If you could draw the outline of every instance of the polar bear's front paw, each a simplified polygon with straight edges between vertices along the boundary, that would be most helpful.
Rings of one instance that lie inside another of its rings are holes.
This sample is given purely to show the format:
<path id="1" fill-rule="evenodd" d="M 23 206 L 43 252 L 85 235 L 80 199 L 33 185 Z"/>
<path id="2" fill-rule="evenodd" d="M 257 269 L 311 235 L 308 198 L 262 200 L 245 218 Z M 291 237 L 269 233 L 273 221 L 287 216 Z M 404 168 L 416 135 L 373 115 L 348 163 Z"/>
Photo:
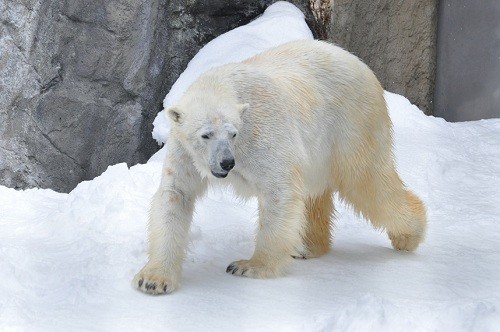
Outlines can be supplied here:
<path id="1" fill-rule="evenodd" d="M 167 273 L 164 272 L 164 269 L 158 268 L 152 268 L 145 266 L 134 278 L 132 282 L 132 286 L 137 289 L 145 293 L 153 295 L 157 295 L 166 294 L 170 293 L 178 287 L 178 283 L 175 282 L 173 278 L 169 277 Z"/>
<path id="2" fill-rule="evenodd" d="M 226 272 L 233 275 L 239 276 L 243 276 L 253 278 L 262 278 L 260 279 L 277 277 L 282 274 L 280 269 L 276 266 L 269 266 L 257 261 L 253 260 L 242 260 L 233 262 L 227 267 Z"/>

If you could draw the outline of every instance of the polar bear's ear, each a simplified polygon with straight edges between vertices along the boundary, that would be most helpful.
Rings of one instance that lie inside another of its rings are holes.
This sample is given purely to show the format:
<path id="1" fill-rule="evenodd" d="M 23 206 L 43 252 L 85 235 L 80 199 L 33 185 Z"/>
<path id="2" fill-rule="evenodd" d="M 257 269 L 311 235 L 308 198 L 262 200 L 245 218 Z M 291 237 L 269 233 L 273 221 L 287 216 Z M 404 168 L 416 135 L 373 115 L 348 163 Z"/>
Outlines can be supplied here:
<path id="1" fill-rule="evenodd" d="M 247 103 L 243 104 L 239 104 L 237 105 L 239 112 L 240 116 L 241 116 L 249 109 L 250 105 Z"/>
<path id="2" fill-rule="evenodd" d="M 183 119 L 182 120 L 183 115 L 179 108 L 175 106 L 169 106 L 166 111 L 168 116 L 172 121 L 176 123 L 181 124 Z"/>

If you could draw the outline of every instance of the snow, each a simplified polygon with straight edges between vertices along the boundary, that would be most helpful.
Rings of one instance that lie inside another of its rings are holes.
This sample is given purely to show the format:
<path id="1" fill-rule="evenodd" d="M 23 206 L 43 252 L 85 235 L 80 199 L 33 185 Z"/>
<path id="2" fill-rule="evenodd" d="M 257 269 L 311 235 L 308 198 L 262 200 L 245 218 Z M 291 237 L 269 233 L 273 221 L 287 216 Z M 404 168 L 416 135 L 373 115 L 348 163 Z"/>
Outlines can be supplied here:
<path id="1" fill-rule="evenodd" d="M 58 331 L 89 330 L 116 331 L 128 330 L 207 331 L 217 330 L 266 331 L 286 330 L 295 331 L 422 331 L 434 330 L 457 331 L 500 331 L 500 119 L 453 123 L 425 115 L 404 97 L 386 92 L 386 98 L 394 126 L 395 154 L 400 174 L 405 183 L 424 200 L 428 209 L 429 224 L 427 239 L 415 253 L 398 252 L 392 249 L 386 235 L 376 231 L 336 199 L 337 215 L 333 251 L 318 259 L 295 261 L 286 277 L 269 280 L 257 280 L 226 275 L 225 268 L 233 260 L 250 257 L 253 251 L 257 212 L 256 200 L 241 202 L 225 189 L 214 189 L 197 204 L 189 251 L 185 264 L 182 287 L 169 295 L 154 297 L 137 292 L 129 285 L 133 277 L 146 261 L 146 231 L 149 202 L 159 183 L 163 150 L 146 164 L 129 168 L 124 164 L 114 165 L 94 180 L 81 183 L 69 194 L 37 189 L 18 191 L 0 186 L 0 330 Z M 181 90 L 204 66 L 180 77 L 176 86 Z M 281 38 L 296 27 L 280 23 Z M 277 8 L 291 8 L 288 4 L 278 3 Z M 209 57 L 218 49 L 203 52 Z"/>

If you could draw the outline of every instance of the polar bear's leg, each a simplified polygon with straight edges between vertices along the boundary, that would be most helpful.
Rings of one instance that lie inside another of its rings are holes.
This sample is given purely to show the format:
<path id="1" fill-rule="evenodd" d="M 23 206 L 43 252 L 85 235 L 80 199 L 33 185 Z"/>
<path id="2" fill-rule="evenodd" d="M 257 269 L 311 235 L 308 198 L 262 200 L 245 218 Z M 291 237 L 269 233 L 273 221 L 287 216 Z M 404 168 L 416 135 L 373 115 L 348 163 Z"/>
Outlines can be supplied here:
<path id="1" fill-rule="evenodd" d="M 411 251 L 415 250 L 422 241 L 425 234 L 426 224 L 426 211 L 424 205 L 420 199 L 410 191 L 406 190 L 402 194 L 402 204 L 401 209 L 397 212 L 399 213 L 400 223 L 404 224 L 407 227 L 399 227 L 398 224 L 394 225 L 391 224 L 386 226 L 387 232 L 393 247 L 398 250 L 406 250 Z"/>
<path id="2" fill-rule="evenodd" d="M 160 186 L 153 198 L 150 212 L 148 229 L 149 241 L 148 262 L 133 280 L 132 286 L 143 292 L 155 295 L 169 293 L 179 286 L 182 269 L 182 264 L 188 242 L 188 234 L 193 214 L 195 200 L 197 196 L 203 192 L 203 184 L 193 165 L 188 163 L 176 164 L 184 160 L 180 155 L 172 158 L 168 157 L 164 169 Z"/>
<path id="3" fill-rule="evenodd" d="M 294 258 L 301 258 L 305 259 L 318 257 L 326 253 L 330 250 L 331 240 L 331 234 L 332 220 L 334 216 L 334 208 L 332 200 L 332 190 L 326 190 L 322 195 L 312 198 L 308 198 L 305 203 L 306 209 L 306 231 L 304 237 L 304 248 L 300 251 L 298 256 L 294 256 Z"/>
<path id="4" fill-rule="evenodd" d="M 281 184 L 274 184 L 269 187 L 274 189 L 260 196 L 259 197 L 259 228 L 256 239 L 256 245 L 254 253 L 250 260 L 242 260 L 231 263 L 228 267 L 226 272 L 235 275 L 241 275 L 254 278 L 267 278 L 276 277 L 282 275 L 286 267 L 291 261 L 293 256 L 302 245 L 302 238 L 305 226 L 305 208 L 304 199 L 296 185 L 283 185 L 282 181 Z"/>
<path id="5" fill-rule="evenodd" d="M 188 233 L 192 217 L 193 205 L 192 201 L 181 202 L 184 198 L 179 193 L 169 189 L 159 188 L 153 198 L 150 213 L 148 230 L 149 240 L 149 261 L 144 267 L 135 277 L 133 281 L 133 286 L 146 293 L 153 294 L 158 294 L 169 293 L 178 287 L 182 270 L 182 263 L 188 239 Z"/>
<path id="6" fill-rule="evenodd" d="M 366 218 L 370 220 L 374 227 L 386 230 L 394 248 L 400 250 L 414 251 L 424 238 L 426 226 L 426 211 L 424 205 L 420 199 L 411 192 L 407 190 L 393 167 L 388 166 L 385 171 L 374 169 L 368 170 L 349 186 L 349 190 L 340 193 L 352 204 L 355 209 L 363 214 Z"/>

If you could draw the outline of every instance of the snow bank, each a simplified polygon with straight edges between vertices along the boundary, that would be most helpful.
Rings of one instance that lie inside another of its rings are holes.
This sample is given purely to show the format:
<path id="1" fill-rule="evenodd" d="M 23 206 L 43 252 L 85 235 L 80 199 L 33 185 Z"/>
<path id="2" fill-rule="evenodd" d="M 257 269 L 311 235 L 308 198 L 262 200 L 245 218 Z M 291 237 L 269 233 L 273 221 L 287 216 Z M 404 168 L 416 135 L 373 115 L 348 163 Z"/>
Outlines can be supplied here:
<path id="1" fill-rule="evenodd" d="M 97 179 L 81 183 L 71 194 L 61 194 L 48 190 L 31 190 L 21 191 L 0 187 L 0 329 L 53 330 L 95 329 L 117 331 L 124 329 L 181 330 L 274 330 L 311 331 L 334 330 L 350 331 L 367 330 L 401 331 L 402 326 L 406 330 L 494 331 L 500 324 L 500 227 L 498 223 L 500 194 L 500 119 L 453 124 L 425 115 L 402 96 L 387 93 L 386 97 L 394 125 L 396 159 L 402 178 L 428 204 L 429 228 L 427 239 L 415 254 L 392 251 L 388 239 L 356 216 L 352 211 L 337 201 L 338 216 L 333 252 L 321 258 L 305 261 L 296 261 L 286 277 L 272 280 L 254 280 L 227 275 L 224 270 L 230 261 L 251 256 L 257 211 L 256 202 L 240 203 L 224 190 L 212 190 L 197 206 L 182 288 L 170 295 L 158 297 L 147 296 L 132 289 L 129 281 L 146 260 L 146 229 L 149 201 L 159 182 L 162 163 L 154 162 L 129 168 L 124 164 L 112 166 Z"/>
<path id="2" fill-rule="evenodd" d="M 301 331 L 359 330 L 410 331 L 435 330 L 458 331 L 495 331 L 500 325 L 500 225 L 500 119 L 461 123 L 448 123 L 441 119 L 426 116 L 405 98 L 391 93 L 385 94 L 394 125 L 395 153 L 400 174 L 409 187 L 421 196 L 428 208 L 429 226 L 427 239 L 415 254 L 393 251 L 385 234 L 379 233 L 336 200 L 337 214 L 333 252 L 318 259 L 295 262 L 286 278 L 259 280 L 234 277 L 225 273 L 227 263 L 252 255 L 257 209 L 255 201 L 239 202 L 226 190 L 213 190 L 197 204 L 191 239 L 190 251 L 187 255 L 182 287 L 171 295 L 156 297 L 147 296 L 132 289 L 129 282 L 146 261 L 146 231 L 149 202 L 159 182 L 161 170 L 159 158 L 129 169 L 123 164 L 112 166 L 98 178 L 81 183 L 69 195 L 46 190 L 16 191 L 0 185 L 0 330 L 93 330 L 116 331 L 126 330 L 197 331 L 213 330 L 272 331 L 280 330 Z M 264 34 L 280 28 L 282 38 L 290 31 L 296 31 L 299 20 L 280 21 L 278 17 L 290 15 L 275 13 L 275 25 L 259 30 Z M 181 76 L 176 89 L 182 90 L 198 71 L 191 69 L 192 73 Z M 282 3 L 269 8 L 279 9 L 291 7 Z M 204 56 L 210 57 L 220 49 L 216 48 Z M 206 62 L 200 54 L 195 63 Z"/>

